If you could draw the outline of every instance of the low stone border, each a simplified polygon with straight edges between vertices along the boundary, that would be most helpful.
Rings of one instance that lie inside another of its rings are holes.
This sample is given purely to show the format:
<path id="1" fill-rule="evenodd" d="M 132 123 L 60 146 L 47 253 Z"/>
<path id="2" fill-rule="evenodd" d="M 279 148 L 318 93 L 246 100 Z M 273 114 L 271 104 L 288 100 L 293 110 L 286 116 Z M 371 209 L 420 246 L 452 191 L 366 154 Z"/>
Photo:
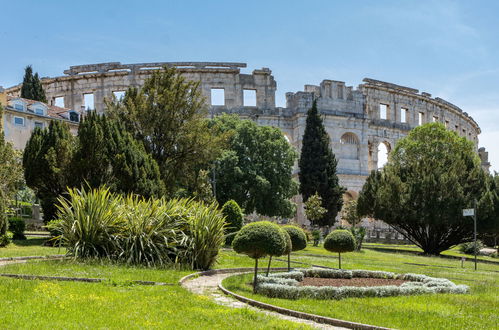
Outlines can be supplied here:
<path id="1" fill-rule="evenodd" d="M 375 329 L 386 330 L 391 328 L 381 327 L 331 318 L 313 314 L 296 311 L 261 302 L 242 296 L 228 290 L 219 282 L 218 287 L 223 293 L 251 306 L 275 312 L 281 314 L 315 322 L 344 328 L 368 330 Z M 218 274 L 235 273 L 252 273 L 255 269 L 246 267 L 247 268 L 238 268 L 220 269 L 212 270 L 190 274 L 179 280 L 180 285 L 192 278 L 200 276 L 206 276 Z M 288 271 L 287 267 L 283 268 L 271 268 L 272 271 Z M 266 271 L 266 268 L 259 268 L 259 271 Z"/>
<path id="2" fill-rule="evenodd" d="M 62 255 L 58 255 L 38 256 L 34 256 L 14 257 L 4 257 L 0 258 L 0 262 L 7 261 L 19 261 L 28 260 L 47 259 L 56 259 L 63 258 L 67 255 L 64 255 L 60 254 Z"/>

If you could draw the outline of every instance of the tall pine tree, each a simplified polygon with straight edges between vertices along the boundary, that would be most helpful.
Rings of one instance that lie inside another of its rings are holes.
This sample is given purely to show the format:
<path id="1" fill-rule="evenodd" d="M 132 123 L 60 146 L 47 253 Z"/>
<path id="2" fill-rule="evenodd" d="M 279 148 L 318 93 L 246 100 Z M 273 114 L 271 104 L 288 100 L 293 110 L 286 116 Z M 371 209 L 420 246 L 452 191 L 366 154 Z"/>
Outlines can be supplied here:
<path id="1" fill-rule="evenodd" d="M 31 65 L 30 65 L 25 68 L 25 73 L 21 89 L 21 97 L 26 99 L 38 101 L 46 103 L 46 96 L 37 72 L 33 76 L 33 71 Z"/>
<path id="2" fill-rule="evenodd" d="M 124 129 L 122 124 L 105 116 L 99 115 L 92 111 L 88 114 L 80 125 L 78 133 L 78 146 L 72 162 L 71 171 L 73 180 L 72 184 L 78 187 L 88 185 L 96 188 L 102 185 L 106 185 L 113 191 L 121 193 L 134 193 L 145 197 L 160 196 L 164 193 L 164 185 L 161 179 L 158 165 L 151 155 L 147 154 L 142 143 L 134 139 L 132 135 Z"/>
<path id="3" fill-rule="evenodd" d="M 339 181 L 336 173 L 337 161 L 333 152 L 330 146 L 329 137 L 323 125 L 323 121 L 318 112 L 316 101 L 314 101 L 312 108 L 308 111 L 299 164 L 300 193 L 302 194 L 303 201 L 305 202 L 317 192 L 322 200 L 322 205 L 327 211 L 322 218 L 315 220 L 312 224 L 324 227 L 333 225 L 336 217 L 343 204 L 343 196 L 345 189 L 339 185 Z"/>
<path id="4" fill-rule="evenodd" d="M 36 195 L 40 200 L 44 216 L 44 221 L 49 221 L 55 218 L 57 209 L 56 205 L 58 196 L 66 193 L 70 175 L 69 170 L 69 166 L 71 162 L 74 150 L 74 139 L 70 132 L 69 127 L 65 123 L 58 121 L 52 121 L 47 129 L 43 129 L 36 128 L 29 139 L 24 151 L 23 158 L 23 165 L 26 184 L 35 191 Z"/>

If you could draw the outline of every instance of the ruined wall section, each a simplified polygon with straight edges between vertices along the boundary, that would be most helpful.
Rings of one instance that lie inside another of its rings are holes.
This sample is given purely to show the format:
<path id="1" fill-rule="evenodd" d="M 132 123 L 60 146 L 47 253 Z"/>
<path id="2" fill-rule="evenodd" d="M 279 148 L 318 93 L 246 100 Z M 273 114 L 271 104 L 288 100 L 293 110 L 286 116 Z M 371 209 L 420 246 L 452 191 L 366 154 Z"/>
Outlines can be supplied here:
<path id="1" fill-rule="evenodd" d="M 206 97 L 207 103 L 211 105 L 211 89 L 224 89 L 224 104 L 219 107 L 226 109 L 238 109 L 244 107 L 244 90 L 251 90 L 256 92 L 256 108 L 264 110 L 275 108 L 275 97 L 276 83 L 268 68 L 263 68 L 259 70 L 254 70 L 252 74 L 240 74 L 240 68 L 246 67 L 246 63 L 206 62 L 168 62 L 154 63 L 122 64 L 118 62 L 109 63 L 75 66 L 71 66 L 69 70 L 64 71 L 65 76 L 53 78 L 43 78 L 42 81 L 49 103 L 54 104 L 58 98 L 64 98 L 64 106 L 71 109 L 84 110 L 88 107 L 84 101 L 86 94 L 93 95 L 94 109 L 101 113 L 105 111 L 105 99 L 109 99 L 117 92 L 124 92 L 130 87 L 139 87 L 143 85 L 145 80 L 151 76 L 152 72 L 165 66 L 174 67 L 188 80 L 199 81 L 202 94 Z M 20 91 L 20 86 L 15 86 L 8 90 L 9 95 L 16 96 Z"/>

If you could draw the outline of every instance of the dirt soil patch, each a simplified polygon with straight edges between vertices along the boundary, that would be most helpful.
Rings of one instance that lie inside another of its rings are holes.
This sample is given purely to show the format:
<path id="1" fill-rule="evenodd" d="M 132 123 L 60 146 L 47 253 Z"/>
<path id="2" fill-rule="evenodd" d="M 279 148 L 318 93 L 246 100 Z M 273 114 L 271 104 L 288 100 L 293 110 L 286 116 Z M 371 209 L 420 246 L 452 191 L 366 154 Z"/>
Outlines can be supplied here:
<path id="1" fill-rule="evenodd" d="M 332 286 L 336 287 L 347 286 L 363 287 L 372 286 L 381 286 L 392 285 L 399 286 L 407 281 L 404 280 L 392 279 L 362 278 L 358 278 L 346 279 L 342 278 L 338 279 L 332 278 L 321 278 L 305 277 L 303 281 L 299 283 L 302 286 Z"/>

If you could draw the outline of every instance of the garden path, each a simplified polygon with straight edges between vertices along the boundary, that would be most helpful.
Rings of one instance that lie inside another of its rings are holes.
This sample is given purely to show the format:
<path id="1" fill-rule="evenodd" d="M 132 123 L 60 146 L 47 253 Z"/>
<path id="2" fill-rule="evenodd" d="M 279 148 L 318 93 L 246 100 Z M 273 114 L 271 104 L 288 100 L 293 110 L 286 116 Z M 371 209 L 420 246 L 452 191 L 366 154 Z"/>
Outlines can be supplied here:
<path id="1" fill-rule="evenodd" d="M 196 294 L 201 295 L 210 296 L 216 303 L 233 308 L 247 308 L 261 312 L 272 316 L 291 321 L 308 325 L 318 329 L 346 329 L 344 328 L 336 327 L 312 321 L 289 316 L 274 312 L 264 310 L 254 307 L 230 297 L 224 294 L 218 289 L 218 285 L 221 284 L 224 279 L 230 276 L 242 274 L 243 273 L 223 273 L 221 274 L 205 275 L 194 278 L 184 282 L 182 285 L 187 289 Z"/>

